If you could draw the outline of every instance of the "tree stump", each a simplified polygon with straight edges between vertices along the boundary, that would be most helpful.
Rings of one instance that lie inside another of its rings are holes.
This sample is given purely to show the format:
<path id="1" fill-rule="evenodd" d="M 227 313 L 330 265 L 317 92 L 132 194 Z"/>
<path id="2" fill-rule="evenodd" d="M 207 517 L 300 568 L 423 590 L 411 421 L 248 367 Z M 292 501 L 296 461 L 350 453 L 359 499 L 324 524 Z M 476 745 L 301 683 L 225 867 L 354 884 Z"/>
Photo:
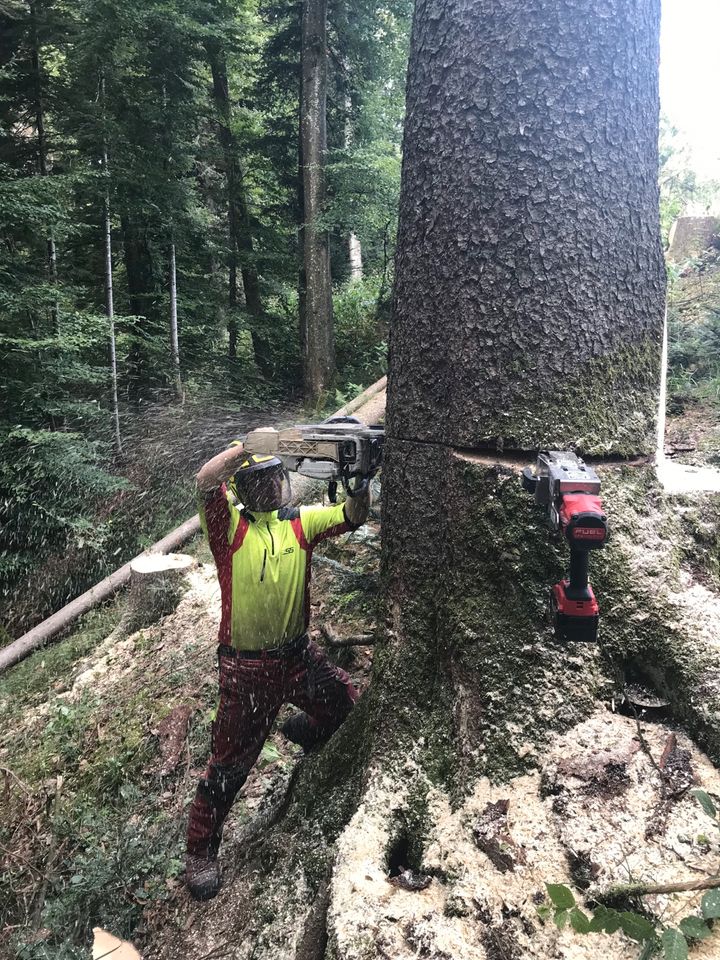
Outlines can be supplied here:
<path id="1" fill-rule="evenodd" d="M 130 583 L 124 610 L 120 621 L 111 635 L 113 640 L 118 640 L 154 623 L 174 610 L 183 592 L 183 578 L 197 563 L 190 555 L 172 553 L 168 554 L 147 553 L 131 561 Z"/>

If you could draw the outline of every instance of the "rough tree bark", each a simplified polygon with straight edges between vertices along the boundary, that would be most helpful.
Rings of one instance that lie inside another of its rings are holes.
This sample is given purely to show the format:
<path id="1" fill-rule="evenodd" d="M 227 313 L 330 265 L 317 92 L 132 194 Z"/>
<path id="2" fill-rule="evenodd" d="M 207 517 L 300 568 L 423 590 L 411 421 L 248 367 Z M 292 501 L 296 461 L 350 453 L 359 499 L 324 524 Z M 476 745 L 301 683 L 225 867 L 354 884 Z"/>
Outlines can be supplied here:
<path id="1" fill-rule="evenodd" d="M 613 712 L 626 678 L 641 679 L 668 696 L 672 711 L 716 762 L 720 759 L 720 583 L 693 543 L 720 514 L 717 500 L 685 501 L 680 515 L 659 487 L 646 455 L 654 451 L 664 297 L 656 182 L 657 162 L 659 0 L 555 0 L 529 5 L 518 0 L 417 0 L 411 47 L 383 478 L 383 552 L 386 628 L 375 647 L 372 686 L 322 752 L 304 761 L 285 800 L 263 821 L 236 837 L 234 875 L 215 912 L 225 920 L 233 902 L 245 907 L 225 932 L 235 958 L 526 960 L 554 957 L 634 960 L 639 946 L 620 936 L 582 938 L 538 917 L 547 881 L 603 888 L 641 874 L 665 884 L 687 876 L 683 855 L 669 837 L 695 833 L 704 815 L 687 791 L 691 781 L 716 791 L 720 776 L 688 738 L 668 750 L 669 730 L 657 724 L 640 737 L 634 720 Z M 547 444 L 610 455 L 597 464 L 614 533 L 609 547 L 593 559 L 592 575 L 602 609 L 600 646 L 556 642 L 546 618 L 548 588 L 562 576 L 568 555 L 518 481 L 529 453 Z M 181 943 L 199 952 L 215 945 L 205 925 Z M 670 901 L 660 896 L 645 902 L 652 914 L 666 916 Z M 697 899 L 671 905 L 675 916 L 696 909 Z M 716 852 L 693 868 L 716 874 Z M 669 754 L 685 779 L 660 769 Z M 716 956 L 717 940 L 696 955 Z"/>
<path id="2" fill-rule="evenodd" d="M 304 299 L 301 317 L 301 342 L 305 394 L 308 399 L 317 400 L 332 384 L 335 374 L 335 357 L 329 241 L 327 234 L 319 225 L 318 221 L 323 211 L 326 190 L 325 167 L 327 144 L 326 115 L 327 85 L 327 61 L 326 38 L 327 0 L 304 0 L 302 19 L 302 84 L 300 114 L 300 142 L 303 185 L 304 221 L 302 233 L 304 265 Z"/>
<path id="3" fill-rule="evenodd" d="M 255 256 L 248 205 L 236 138 L 232 128 L 232 106 L 230 98 L 225 52 L 218 39 L 209 39 L 205 45 L 211 70 L 219 143 L 223 152 L 228 199 L 228 224 L 230 251 L 229 262 L 229 305 L 231 310 L 229 325 L 229 354 L 232 359 L 236 357 L 237 321 L 234 314 L 238 304 L 238 264 L 239 260 L 244 305 L 253 320 L 251 333 L 256 362 L 259 370 L 265 377 L 272 374 L 271 350 L 268 342 L 256 325 L 262 323 L 263 309 L 259 280 L 254 260 Z"/>
<path id="4" fill-rule="evenodd" d="M 657 225 L 657 47 L 654 3 L 543 3 L 531 11 L 513 0 L 450 4 L 440 12 L 427 3 L 418 7 L 408 91 L 396 283 L 390 428 L 394 434 L 418 440 L 442 440 L 455 446 L 530 449 L 542 444 L 557 448 L 571 444 L 589 452 L 628 454 L 653 451 L 664 277 Z"/>

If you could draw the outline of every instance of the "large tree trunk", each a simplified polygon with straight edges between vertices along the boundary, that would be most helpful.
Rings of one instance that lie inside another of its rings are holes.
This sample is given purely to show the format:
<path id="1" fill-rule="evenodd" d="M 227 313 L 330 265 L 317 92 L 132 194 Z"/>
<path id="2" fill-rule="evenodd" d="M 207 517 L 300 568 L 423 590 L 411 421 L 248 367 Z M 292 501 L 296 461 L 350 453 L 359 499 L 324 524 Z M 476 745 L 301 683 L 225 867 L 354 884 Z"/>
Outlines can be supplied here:
<path id="1" fill-rule="evenodd" d="M 720 596 L 706 585 L 686 597 L 681 556 L 700 562 L 671 502 L 664 498 L 646 457 L 627 464 L 618 457 L 654 451 L 663 310 L 663 277 L 656 192 L 659 0 L 587 0 L 526 4 L 516 0 L 417 0 L 412 42 L 389 382 L 388 434 L 383 472 L 383 552 L 387 630 L 375 649 L 372 686 L 328 745 L 302 765 L 285 800 L 260 824 L 265 836 L 241 835 L 234 853 L 249 860 L 238 869 L 216 915 L 242 899 L 244 909 L 231 926 L 237 957 L 274 958 L 485 960 L 573 957 L 633 960 L 640 948 L 621 936 L 583 938 L 537 916 L 547 882 L 607 886 L 633 875 L 687 879 L 684 855 L 669 838 L 696 833 L 704 814 L 660 766 L 673 754 L 708 791 L 720 788 L 718 773 L 683 734 L 681 752 L 660 724 L 639 737 L 635 721 L 610 709 L 622 696 L 624 677 L 640 677 L 666 695 L 673 712 L 717 762 L 720 758 Z M 520 483 L 520 468 L 538 447 L 549 444 L 612 455 L 597 464 L 614 534 L 591 567 L 602 609 L 600 646 L 556 642 L 545 615 L 549 588 L 563 573 L 568 554 Z M 696 517 L 717 518 L 720 507 L 705 500 L 685 507 Z M 646 902 L 651 913 L 666 917 L 671 901 L 660 896 Z M 199 953 L 215 944 L 196 927 L 190 941 Z M 678 917 L 697 908 L 691 897 L 670 907 Z M 713 853 L 693 869 L 716 872 Z M 667 831 L 669 842 L 647 842 Z"/>
<path id="2" fill-rule="evenodd" d="M 539 4 L 529 8 L 512 0 L 449 4 L 438 17 L 422 2 L 417 9 L 409 75 L 395 294 L 390 428 L 397 436 L 469 447 L 532 449 L 542 446 L 627 455 L 654 451 L 664 277 L 657 211 L 658 50 L 655 0 Z"/>
<path id="3" fill-rule="evenodd" d="M 325 203 L 325 164 L 327 144 L 326 117 L 327 79 L 326 25 L 328 0 L 304 0 L 302 23 L 302 89 L 300 115 L 301 162 L 303 178 L 304 223 L 302 233 L 304 260 L 304 300 L 301 318 L 301 342 L 303 361 L 304 389 L 307 399 L 316 400 L 332 385 L 335 374 L 335 358 L 329 240 L 327 233 L 318 223 Z"/>
<path id="4" fill-rule="evenodd" d="M 229 352 L 232 359 L 236 356 L 237 322 L 234 314 L 238 305 L 238 268 L 239 264 L 245 306 L 253 321 L 251 332 L 256 362 L 259 370 L 265 377 L 272 374 L 271 350 L 266 338 L 258 327 L 263 322 L 263 308 L 252 235 L 250 217 L 236 139 L 232 126 L 232 113 L 225 53 L 219 41 L 212 39 L 205 42 L 212 76 L 218 135 L 224 158 L 228 200 L 228 225 L 230 250 L 229 269 L 229 303 L 231 312 L 229 325 L 230 347 Z"/>

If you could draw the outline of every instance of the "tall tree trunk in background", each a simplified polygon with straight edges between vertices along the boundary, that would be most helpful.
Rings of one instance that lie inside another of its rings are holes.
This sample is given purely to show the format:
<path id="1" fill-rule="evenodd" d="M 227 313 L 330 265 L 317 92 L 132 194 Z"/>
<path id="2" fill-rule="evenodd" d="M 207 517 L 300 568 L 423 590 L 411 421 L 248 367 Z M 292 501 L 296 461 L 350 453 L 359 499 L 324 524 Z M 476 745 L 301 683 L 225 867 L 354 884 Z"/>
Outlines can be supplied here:
<path id="1" fill-rule="evenodd" d="M 178 329 L 177 302 L 177 280 L 175 243 L 171 243 L 170 248 L 169 276 L 170 280 L 170 329 L 171 351 L 175 376 L 174 378 L 176 395 L 179 401 L 183 399 L 183 390 L 180 359 Z"/>
<path id="2" fill-rule="evenodd" d="M 348 239 L 348 255 L 350 270 L 350 276 L 353 281 L 362 279 L 363 274 L 362 253 L 361 241 L 355 232 L 351 230 Z M 346 151 L 349 151 L 353 142 L 352 119 L 352 104 L 350 96 L 346 96 L 345 101 L 345 115 L 344 146 Z"/>
<path id="3" fill-rule="evenodd" d="M 45 130 L 45 115 L 42 90 L 42 72 L 40 60 L 40 46 L 37 22 L 37 4 L 31 2 L 29 6 L 31 31 L 31 49 L 32 69 L 35 104 L 35 119 L 37 139 L 37 161 L 39 174 L 44 177 L 48 175 L 47 156 L 47 146 Z M 47 266 L 48 276 L 52 285 L 57 287 L 57 261 L 56 248 L 52 228 L 49 226 L 47 238 Z M 59 305 L 57 297 L 50 309 L 52 330 L 56 336 L 59 331 Z"/>
<path id="4" fill-rule="evenodd" d="M 326 124 L 327 68 L 326 34 L 327 0 L 304 0 L 302 23 L 302 91 L 300 113 L 300 139 L 302 156 L 304 217 L 303 234 L 305 297 L 301 337 L 305 396 L 315 401 L 332 385 L 335 374 L 335 357 L 329 243 L 327 232 L 320 228 L 318 221 L 323 211 L 326 191 L 325 168 L 327 141 Z"/>
<path id="5" fill-rule="evenodd" d="M 112 236 L 111 227 L 109 182 L 107 182 L 104 198 L 103 232 L 104 236 L 106 312 L 108 318 L 111 386 L 111 406 L 113 419 L 115 447 L 118 455 L 122 453 L 122 443 L 120 429 L 116 345 L 114 316 L 113 275 L 112 264 Z M 103 146 L 103 170 L 107 179 L 109 175 L 107 146 Z"/>
<path id="6" fill-rule="evenodd" d="M 146 225 L 133 214 L 124 211 L 120 218 L 123 243 L 123 253 L 126 272 L 129 313 L 134 316 L 144 318 L 148 331 L 148 336 L 160 329 L 161 321 L 152 254 L 148 241 Z M 147 385 L 153 380 L 142 338 L 135 333 L 131 339 L 128 357 L 128 385 L 130 397 L 136 402 L 140 400 Z"/>
<path id="7" fill-rule="evenodd" d="M 348 251 L 350 267 L 351 280 L 360 280 L 363 276 L 362 248 L 360 239 L 355 233 L 351 231 L 348 242 Z"/>
<path id="8" fill-rule="evenodd" d="M 232 126 L 232 112 L 225 54 L 219 41 L 213 38 L 205 43 L 212 76 L 218 135 L 224 158 L 228 198 L 228 226 L 230 250 L 229 269 L 229 301 L 231 315 L 228 327 L 230 342 L 229 353 L 232 359 L 236 354 L 237 324 L 234 313 L 238 305 L 238 259 L 241 273 L 244 305 L 252 320 L 251 334 L 256 363 L 263 376 L 271 376 L 273 369 L 270 345 L 259 327 L 263 321 L 264 314 L 258 275 L 254 260 L 255 256 L 250 217 L 237 142 Z"/>

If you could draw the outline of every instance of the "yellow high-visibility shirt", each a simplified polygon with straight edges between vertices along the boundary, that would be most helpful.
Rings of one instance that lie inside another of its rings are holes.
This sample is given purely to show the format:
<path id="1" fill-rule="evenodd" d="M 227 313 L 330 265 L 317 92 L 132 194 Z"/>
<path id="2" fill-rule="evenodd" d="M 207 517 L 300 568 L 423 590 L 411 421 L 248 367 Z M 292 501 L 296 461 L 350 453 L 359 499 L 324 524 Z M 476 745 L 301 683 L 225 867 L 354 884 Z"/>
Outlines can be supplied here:
<path id="1" fill-rule="evenodd" d="M 317 544 L 328 538 L 356 529 L 346 518 L 342 503 L 325 507 L 287 507 L 269 512 L 250 512 L 235 504 L 224 485 L 199 502 L 200 515 L 216 564 L 221 592 L 221 619 L 218 643 L 246 650 L 260 650 L 280 646 L 307 631 L 310 613 L 309 596 L 312 551 Z"/>

